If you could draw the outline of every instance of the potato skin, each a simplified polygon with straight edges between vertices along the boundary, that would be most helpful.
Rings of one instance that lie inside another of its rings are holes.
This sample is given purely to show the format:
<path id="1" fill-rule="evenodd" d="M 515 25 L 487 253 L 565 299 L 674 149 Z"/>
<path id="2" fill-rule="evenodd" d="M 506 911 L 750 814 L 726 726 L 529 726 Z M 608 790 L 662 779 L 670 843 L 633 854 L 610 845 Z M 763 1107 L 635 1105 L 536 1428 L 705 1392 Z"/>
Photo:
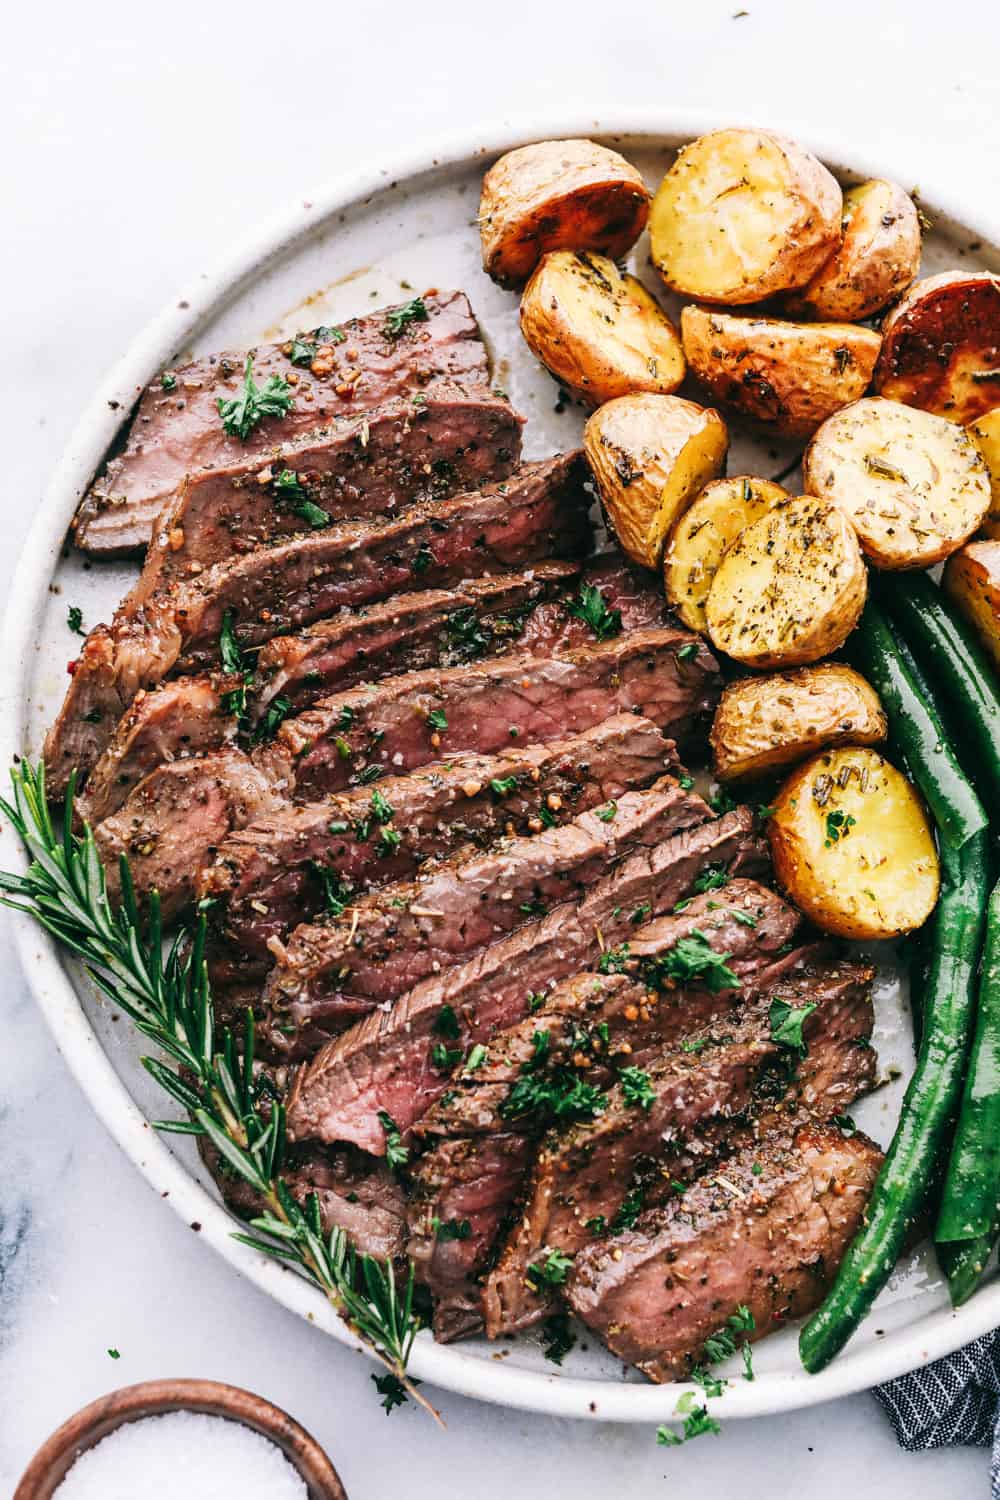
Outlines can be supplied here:
<path id="1" fill-rule="evenodd" d="M 728 429 L 718 413 L 676 396 L 638 393 L 605 403 L 590 416 L 583 432 L 583 447 L 596 481 L 609 523 L 627 556 L 642 565 L 658 569 L 667 533 L 697 494 L 723 470 L 728 446 Z"/>
<path id="2" fill-rule="evenodd" d="M 877 393 L 967 425 L 1000 403 L 1000 275 L 951 271 L 917 281 L 882 323 L 883 344 L 874 382 Z"/>
<path id="3" fill-rule="evenodd" d="M 1000 671 L 1000 541 L 996 540 L 971 541 L 951 557 L 946 565 L 943 576 L 943 587 L 970 623 L 996 667 Z"/>
<path id="4" fill-rule="evenodd" d="M 667 598 L 688 627 L 703 632 L 707 630 L 705 603 L 714 577 L 726 549 L 744 529 L 781 501 L 789 498 L 787 491 L 771 480 L 747 476 L 731 476 L 710 482 L 672 528 L 664 553 L 664 583 Z"/>
<path id="5" fill-rule="evenodd" d="M 716 711 L 710 736 L 716 774 L 724 782 L 760 776 L 798 761 L 826 747 L 844 743 L 867 745 L 883 742 L 887 736 L 887 720 L 876 693 L 861 675 L 843 664 L 827 663 L 786 673 L 744 679 L 725 688 Z"/>
<path id="6" fill-rule="evenodd" d="M 969 426 L 968 430 L 983 456 L 989 476 L 991 489 L 991 505 L 981 528 L 983 535 L 992 539 L 1000 538 L 1000 406 L 997 406 Z"/>
<path id="7" fill-rule="evenodd" d="M 530 348 L 557 380 L 594 406 L 637 390 L 671 394 L 682 383 L 686 365 L 677 331 L 645 287 L 634 276 L 621 274 L 613 261 L 590 252 L 556 251 L 543 256 L 525 288 L 520 305 L 521 331 Z"/>
<path id="8" fill-rule="evenodd" d="M 709 133 L 684 147 L 659 186 L 650 214 L 651 260 L 672 290 L 697 299 L 731 305 L 746 304 L 806 284 L 839 245 L 842 197 L 838 183 L 818 159 L 786 137 L 762 130 L 725 129 Z"/>
<path id="9" fill-rule="evenodd" d="M 921 254 L 921 234 L 918 214 L 912 199 L 895 183 L 882 179 L 872 179 L 844 193 L 841 243 L 829 260 L 800 292 L 791 294 L 785 304 L 791 316 L 812 316 L 823 320 L 853 322 L 871 316 L 906 291 L 918 274 Z"/>
<path id="10" fill-rule="evenodd" d="M 841 646 L 861 615 L 867 592 L 867 573 L 854 532 L 841 511 L 828 502 L 806 497 L 783 502 L 743 531 L 724 554 L 706 602 L 708 633 L 715 646 L 737 661 L 761 669 L 812 664 Z"/>
<path id="11" fill-rule="evenodd" d="M 648 220 L 650 193 L 638 171 L 618 153 L 587 139 L 539 142 L 507 152 L 484 174 L 479 211 L 483 269 L 502 285 L 518 285 L 528 278 L 542 255 L 556 249 L 594 250 L 614 258 L 624 255 L 640 235 Z"/>
<path id="12" fill-rule="evenodd" d="M 845 512 L 857 532 L 864 552 L 878 568 L 890 570 L 928 567 L 953 553 L 980 525 L 991 501 L 985 462 L 969 432 L 944 418 L 881 397 L 864 398 L 835 414 L 817 431 L 803 458 L 803 481 L 806 491 L 833 501 Z"/>
<path id="13" fill-rule="evenodd" d="M 681 324 L 684 352 L 694 374 L 718 401 L 737 408 L 753 421 L 789 437 L 809 437 L 831 413 L 858 399 L 868 386 L 879 354 L 881 339 L 876 332 L 850 324 L 796 323 L 767 318 L 744 318 L 689 305 L 682 310 Z"/>
<path id="14" fill-rule="evenodd" d="M 939 864 L 931 828 L 921 800 L 907 779 L 872 748 L 840 747 L 823 752 L 794 771 L 781 788 L 766 824 L 777 880 L 790 899 L 823 931 L 854 940 L 889 939 L 920 927 L 934 909 L 939 889 Z"/>

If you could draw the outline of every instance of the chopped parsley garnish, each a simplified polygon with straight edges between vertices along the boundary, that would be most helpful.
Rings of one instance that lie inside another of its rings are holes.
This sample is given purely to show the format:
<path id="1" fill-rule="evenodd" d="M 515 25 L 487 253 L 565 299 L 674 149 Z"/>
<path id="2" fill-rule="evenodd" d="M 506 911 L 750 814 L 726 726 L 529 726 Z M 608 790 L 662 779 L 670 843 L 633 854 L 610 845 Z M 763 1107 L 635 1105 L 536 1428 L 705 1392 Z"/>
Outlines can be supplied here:
<path id="1" fill-rule="evenodd" d="M 607 1231 L 607 1221 L 605 1215 L 597 1215 L 585 1221 L 584 1227 L 597 1237 L 603 1236 Z"/>
<path id="2" fill-rule="evenodd" d="M 292 342 L 288 357 L 292 364 L 298 366 L 308 366 L 315 357 L 318 349 L 318 343 L 296 337 Z"/>
<path id="3" fill-rule="evenodd" d="M 228 673 L 243 677 L 240 685 L 223 693 L 220 700 L 220 708 L 224 714 L 233 716 L 240 720 L 245 719 L 248 703 L 248 692 L 253 680 L 253 673 L 239 645 L 234 628 L 234 612 L 228 608 L 224 613 L 219 639 L 219 653 L 223 668 Z"/>
<path id="4" fill-rule="evenodd" d="M 359 785 L 368 785 L 378 780 L 383 775 L 383 768 L 376 764 L 371 764 L 363 768 L 357 775 L 356 780 Z"/>
<path id="5" fill-rule="evenodd" d="M 354 887 L 348 882 L 343 881 L 335 872 L 314 860 L 310 866 L 314 874 L 319 880 L 322 886 L 324 910 L 330 915 L 339 916 L 345 911 Z"/>
<path id="6" fill-rule="evenodd" d="M 711 809 L 720 816 L 731 811 L 737 806 L 736 802 L 725 788 L 721 787 L 709 795 L 708 800 Z"/>
<path id="7" fill-rule="evenodd" d="M 107 1353 L 112 1360 L 116 1360 L 120 1359 L 120 1351 L 116 1348 L 108 1348 Z"/>
<path id="8" fill-rule="evenodd" d="M 848 1114 L 840 1114 L 833 1117 L 831 1123 L 837 1127 L 844 1135 L 850 1137 L 857 1133 L 858 1128 L 853 1118 Z"/>
<path id="9" fill-rule="evenodd" d="M 280 501 L 288 503 L 295 514 L 304 520 L 311 528 L 318 529 L 328 526 L 332 519 L 330 513 L 312 502 L 308 497 L 307 491 L 295 471 L 285 469 L 280 472 L 274 482 L 275 491 Z"/>
<path id="10" fill-rule="evenodd" d="M 392 1117 L 384 1110 L 378 1112 L 378 1118 L 384 1130 L 386 1139 L 386 1161 L 391 1170 L 395 1170 L 405 1165 L 409 1158 L 409 1149 L 402 1144 L 401 1133 Z"/>
<path id="11" fill-rule="evenodd" d="M 649 1074 L 637 1066 L 630 1066 L 620 1070 L 619 1077 L 626 1104 L 640 1107 L 647 1112 L 651 1110 L 656 1097 Z"/>
<path id="12" fill-rule="evenodd" d="M 566 1255 L 555 1248 L 549 1251 L 545 1259 L 534 1263 L 527 1269 L 526 1278 L 536 1291 L 541 1291 L 550 1287 L 556 1287 L 564 1285 L 572 1265 L 572 1257 Z"/>
<path id="13" fill-rule="evenodd" d="M 611 1223 L 611 1231 L 614 1235 L 634 1226 L 644 1207 L 645 1191 L 644 1186 L 640 1183 L 633 1186 L 626 1195 L 621 1204 Z"/>
<path id="14" fill-rule="evenodd" d="M 682 661 L 686 661 L 692 658 L 697 654 L 698 648 L 698 641 L 691 641 L 680 647 L 675 653 L 678 660 Z"/>
<path id="15" fill-rule="evenodd" d="M 713 1365 L 721 1362 L 735 1354 L 739 1345 L 736 1335 L 755 1331 L 755 1318 L 746 1305 L 740 1303 L 734 1313 L 728 1317 L 724 1326 L 706 1340 L 704 1347 L 704 1356 L 709 1365 Z"/>
<path id="16" fill-rule="evenodd" d="M 252 738 L 257 743 L 272 739 L 281 725 L 292 709 L 292 704 L 290 699 L 283 695 L 278 695 L 269 704 L 262 718 L 255 728 Z"/>
<path id="17" fill-rule="evenodd" d="M 460 1029 L 455 1010 L 451 1005 L 446 1003 L 441 1008 L 432 1025 L 433 1032 L 440 1036 L 451 1039 L 457 1038 L 460 1034 Z"/>
<path id="18" fill-rule="evenodd" d="M 699 1038 L 682 1039 L 680 1047 L 683 1052 L 696 1055 L 701 1053 L 708 1044 L 709 1040 L 706 1036 Z"/>
<path id="19" fill-rule="evenodd" d="M 617 610 L 609 610 L 601 590 L 595 585 L 581 584 L 579 595 L 567 605 L 568 614 L 580 619 L 588 626 L 599 641 L 603 641 L 619 634 L 622 628 L 621 612 Z"/>
<path id="20" fill-rule="evenodd" d="M 548 911 L 548 906 L 540 900 L 537 899 L 520 903 L 519 910 L 527 916 L 536 917 L 541 917 L 546 915 Z"/>
<path id="21" fill-rule="evenodd" d="M 379 824 L 384 824 L 389 822 L 393 819 L 395 810 L 380 790 L 376 789 L 371 795 L 370 804 L 373 816 Z"/>
<path id="22" fill-rule="evenodd" d="M 702 1388 L 708 1398 L 716 1398 L 722 1395 L 727 1383 L 725 1379 L 712 1375 L 710 1371 L 702 1366 L 696 1365 L 691 1371 L 690 1380 Z"/>
<path id="23" fill-rule="evenodd" d="M 439 1242 L 462 1241 L 469 1239 L 471 1235 L 471 1225 L 469 1219 L 451 1219 L 443 1222 L 438 1216 L 434 1216 L 431 1222 L 435 1237 Z"/>
<path id="24" fill-rule="evenodd" d="M 628 943 L 623 943 L 617 947 L 603 950 L 598 965 L 598 971 L 603 974 L 621 973 L 625 971 L 630 961 L 630 948 Z"/>
<path id="25" fill-rule="evenodd" d="M 483 1066 L 488 1058 L 488 1050 L 483 1044 L 477 1043 L 471 1048 L 463 1070 L 467 1073 L 475 1072 Z"/>
<path id="26" fill-rule="evenodd" d="M 545 1004 L 545 994 L 541 992 L 534 992 L 528 995 L 527 1008 L 529 1014 L 534 1014 Z"/>
<path id="27" fill-rule="evenodd" d="M 751 929 L 756 929 L 758 925 L 758 920 L 750 913 L 744 910 L 736 908 L 730 908 L 730 915 L 737 923 Z"/>
<path id="28" fill-rule="evenodd" d="M 544 828 L 550 828 L 555 826 L 557 820 L 551 810 L 543 803 L 538 810 L 537 816 L 543 827 Z"/>
<path id="29" fill-rule="evenodd" d="M 418 296 L 398 307 L 388 310 L 384 327 L 385 335 L 392 338 L 399 338 L 408 326 L 414 323 L 428 321 L 428 311 L 422 298 Z"/>
<path id="30" fill-rule="evenodd" d="M 848 837 L 852 827 L 856 826 L 856 820 L 853 816 L 838 809 L 827 813 L 825 823 L 825 837 L 824 844 L 826 848 L 830 848 L 842 839 Z"/>
<path id="31" fill-rule="evenodd" d="M 667 978 L 682 984 L 698 981 L 712 994 L 728 988 L 739 988 L 740 979 L 728 965 L 729 954 L 715 952 L 702 930 L 694 929 L 691 934 L 679 939 L 672 949 L 647 961 L 644 966 L 644 974 L 652 983 L 660 983 Z"/>
<path id="32" fill-rule="evenodd" d="M 82 622 L 83 620 L 82 611 L 78 606 L 72 605 L 68 607 L 67 616 L 67 622 L 68 628 L 73 632 L 83 637 L 86 633 L 83 628 Z"/>
<path id="33" fill-rule="evenodd" d="M 437 1071 L 451 1071 L 462 1059 L 463 1053 L 461 1048 L 449 1048 L 443 1042 L 434 1044 L 431 1053 L 432 1064 Z"/>
<path id="34" fill-rule="evenodd" d="M 459 659 L 469 659 L 483 654 L 491 648 L 491 638 L 485 634 L 483 624 L 472 606 L 462 606 L 447 617 L 445 624 L 451 650 L 454 656 Z"/>
<path id="35" fill-rule="evenodd" d="M 170 392 L 176 388 L 177 383 L 176 376 L 172 373 L 168 371 L 164 371 L 160 377 L 160 384 L 163 391 Z"/>
<path id="36" fill-rule="evenodd" d="M 448 729 L 448 722 L 445 712 L 439 709 L 435 709 L 430 712 L 427 717 L 427 724 L 432 731 L 442 732 Z"/>
<path id="37" fill-rule="evenodd" d="M 561 1366 L 566 1356 L 575 1345 L 576 1340 L 571 1330 L 568 1315 L 564 1313 L 558 1313 L 548 1318 L 542 1326 L 545 1340 L 543 1350 L 545 1358 Z"/>
<path id="38" fill-rule="evenodd" d="M 282 377 L 272 374 L 261 388 L 253 379 L 253 354 L 248 354 L 245 366 L 243 386 L 238 396 L 226 399 L 220 397 L 217 404 L 224 432 L 245 441 L 265 417 L 285 417 L 295 406 L 290 386 Z"/>
<path id="39" fill-rule="evenodd" d="M 348 729 L 353 726 L 355 719 L 355 712 L 348 704 L 341 707 L 337 723 L 339 728 Z"/>
<path id="40" fill-rule="evenodd" d="M 381 1404 L 386 1413 L 390 1414 L 397 1407 L 401 1407 L 407 1403 L 408 1397 L 404 1388 L 397 1376 L 388 1373 L 380 1376 L 373 1373 L 370 1377 L 382 1399 Z"/>
<path id="41" fill-rule="evenodd" d="M 630 920 L 633 925 L 638 925 L 645 921 L 651 914 L 651 904 L 648 902 L 642 902 L 631 914 Z"/>
<path id="42" fill-rule="evenodd" d="M 678 1435 L 665 1425 L 661 1425 L 657 1430 L 657 1443 L 662 1446 L 676 1446 L 705 1434 L 718 1435 L 721 1431 L 721 1424 L 709 1415 L 705 1406 L 697 1404 L 694 1392 L 688 1392 L 678 1400 L 676 1412 L 684 1418 L 682 1434 Z"/>
<path id="43" fill-rule="evenodd" d="M 694 787 L 695 783 L 694 777 L 685 772 L 680 774 L 677 778 L 678 784 L 682 790 L 690 790 Z"/>
<path id="44" fill-rule="evenodd" d="M 411 562 L 411 571 L 416 574 L 422 573 L 431 567 L 435 560 L 432 552 L 427 542 L 422 542 Z"/>
<path id="45" fill-rule="evenodd" d="M 817 1008 L 815 1004 L 809 1004 L 798 1009 L 794 1008 L 786 1001 L 777 998 L 772 1001 L 769 1011 L 771 1036 L 774 1041 L 795 1051 L 804 1056 L 808 1050 L 803 1035 L 803 1024 Z"/>
<path id="46" fill-rule="evenodd" d="M 492 778 L 489 782 L 489 787 L 494 796 L 498 798 L 503 798 L 511 794 L 518 788 L 518 775 L 512 775 L 505 778 Z"/>
<path id="47" fill-rule="evenodd" d="M 381 857 L 387 857 L 396 852 L 402 841 L 402 833 L 390 827 L 384 827 L 380 830 L 377 845 L 377 854 Z"/>
<path id="48" fill-rule="evenodd" d="M 731 878 L 727 870 L 722 865 L 707 865 L 696 878 L 692 885 L 692 893 L 697 894 L 702 894 L 713 890 L 720 889 L 727 885 Z"/>
<path id="49" fill-rule="evenodd" d="M 607 823 L 613 821 L 617 815 L 618 809 L 618 803 L 613 800 L 597 810 L 597 817 L 603 822 Z"/>

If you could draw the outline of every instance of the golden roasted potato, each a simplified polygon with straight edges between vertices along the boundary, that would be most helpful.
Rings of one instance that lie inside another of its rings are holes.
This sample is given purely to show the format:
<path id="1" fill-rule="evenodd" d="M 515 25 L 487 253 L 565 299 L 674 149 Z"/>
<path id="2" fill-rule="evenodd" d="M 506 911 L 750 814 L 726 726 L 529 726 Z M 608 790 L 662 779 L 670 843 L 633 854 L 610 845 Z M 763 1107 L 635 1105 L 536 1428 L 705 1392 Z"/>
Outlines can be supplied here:
<path id="1" fill-rule="evenodd" d="M 559 249 L 594 250 L 615 258 L 625 254 L 645 228 L 649 211 L 650 193 L 638 171 L 619 154 L 587 139 L 539 142 L 506 153 L 487 171 L 482 186 L 479 212 L 483 267 L 493 279 L 505 285 L 525 282 L 544 253 Z"/>
<path id="2" fill-rule="evenodd" d="M 734 683 L 725 689 L 715 714 L 710 737 L 716 774 L 724 782 L 759 776 L 811 756 L 823 748 L 844 743 L 870 745 L 887 739 L 887 721 L 876 693 L 861 675 L 845 665 L 827 663 L 787 673 L 748 678 Z"/>
<path id="3" fill-rule="evenodd" d="M 786 436 L 810 436 L 830 414 L 860 397 L 868 386 L 880 350 L 880 335 L 852 324 L 796 323 L 761 317 L 741 317 L 693 306 L 683 308 L 681 322 L 684 352 L 693 372 L 714 397 Z"/>
<path id="4" fill-rule="evenodd" d="M 875 178 L 844 193 L 842 227 L 843 237 L 838 248 L 804 288 L 788 297 L 786 307 L 793 316 L 812 316 L 826 320 L 852 322 L 869 317 L 906 290 L 918 274 L 921 252 L 921 236 L 918 214 L 912 199 L 896 183 Z"/>
<path id="5" fill-rule="evenodd" d="M 806 497 L 782 502 L 742 532 L 724 554 L 706 600 L 707 629 L 712 642 L 729 656 L 754 668 L 773 668 L 810 664 L 840 647 L 855 625 L 865 604 L 867 573 L 854 531 L 840 509 L 828 502 Z"/>
<path id="6" fill-rule="evenodd" d="M 842 197 L 838 183 L 818 159 L 785 137 L 754 129 L 723 129 L 706 135 L 685 146 L 659 186 L 650 215 L 651 258 L 669 287 L 697 299 L 728 304 L 745 304 L 806 284 L 839 245 Z"/>
<path id="7" fill-rule="evenodd" d="M 939 416 L 883 398 L 864 398 L 830 417 L 816 433 L 803 458 L 803 481 L 805 490 L 837 504 L 855 527 L 865 553 L 882 569 L 925 568 L 951 554 L 979 527 L 990 505 L 989 481 L 983 456 L 967 431 Z"/>
<path id="8" fill-rule="evenodd" d="M 674 523 L 704 486 L 724 469 L 728 443 L 727 427 L 718 413 L 676 396 L 640 393 L 615 399 L 598 408 L 587 421 L 583 437 L 584 450 L 596 480 L 608 520 L 627 556 L 651 569 L 660 566 L 665 539 Z"/>
<path id="9" fill-rule="evenodd" d="M 882 323 L 883 347 L 874 378 L 877 393 L 967 425 L 1000 403 L 1000 276 L 985 272 L 951 271 L 917 281 Z"/>
<path id="10" fill-rule="evenodd" d="M 951 556 L 945 568 L 942 581 L 945 590 L 968 620 L 996 666 L 1000 671 L 1000 541 L 996 540 L 971 541 Z"/>
<path id="11" fill-rule="evenodd" d="M 842 747 L 825 751 L 794 771 L 781 788 L 766 824 L 777 880 L 793 902 L 824 931 L 846 938 L 865 940 L 893 938 L 920 927 L 934 908 L 939 890 L 939 864 L 931 828 L 921 800 L 910 782 L 875 750 L 861 747 Z"/>
<path id="12" fill-rule="evenodd" d="M 983 534 L 990 538 L 1000 538 L 1000 407 L 999 405 L 971 424 L 968 429 L 983 456 L 990 479 L 991 493 L 991 503 L 982 527 Z"/>
<path id="13" fill-rule="evenodd" d="M 524 291 L 520 307 L 521 331 L 530 348 L 555 377 L 577 395 L 596 405 L 637 390 L 671 394 L 684 379 L 685 363 L 678 333 L 657 303 L 635 277 L 621 274 L 612 260 L 589 252 L 555 251 L 543 256 Z"/>
<path id="14" fill-rule="evenodd" d="M 724 552 L 743 530 L 789 495 L 781 486 L 765 478 L 732 476 L 710 482 L 673 528 L 664 551 L 664 581 L 667 598 L 689 628 L 704 632 L 707 628 L 705 601 Z"/>

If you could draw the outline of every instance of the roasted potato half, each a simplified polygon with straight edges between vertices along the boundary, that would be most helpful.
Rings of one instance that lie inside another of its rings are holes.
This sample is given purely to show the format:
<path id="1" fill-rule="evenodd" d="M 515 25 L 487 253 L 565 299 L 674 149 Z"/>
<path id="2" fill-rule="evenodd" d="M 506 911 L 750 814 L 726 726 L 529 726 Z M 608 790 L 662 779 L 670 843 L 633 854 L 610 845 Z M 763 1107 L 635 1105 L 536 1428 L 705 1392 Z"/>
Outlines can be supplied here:
<path id="1" fill-rule="evenodd" d="M 989 476 L 991 489 L 991 503 L 982 527 L 983 534 L 990 538 L 1000 538 L 1000 405 L 970 424 L 969 431 L 983 456 Z"/>
<path id="2" fill-rule="evenodd" d="M 887 736 L 887 720 L 876 693 L 862 676 L 845 665 L 826 663 L 787 673 L 748 678 L 726 687 L 716 711 L 710 736 L 716 774 L 724 782 L 760 776 L 801 760 L 824 748 L 844 743 L 867 745 L 883 742 Z"/>
<path id="3" fill-rule="evenodd" d="M 949 559 L 943 574 L 943 587 L 969 621 L 996 666 L 1000 671 L 1000 540 L 971 541 Z"/>
<path id="4" fill-rule="evenodd" d="M 875 750 L 863 747 L 841 747 L 825 751 L 794 771 L 780 790 L 766 825 L 777 879 L 790 898 L 820 929 L 844 938 L 860 940 L 890 939 L 920 927 L 934 908 L 939 890 L 939 864 L 931 828 L 922 802 L 910 782 Z"/>
<path id="5" fill-rule="evenodd" d="M 781 486 L 767 479 L 745 476 L 732 476 L 710 482 L 673 528 L 664 552 L 664 581 L 667 598 L 690 628 L 704 632 L 707 628 L 705 601 L 724 552 L 743 530 L 789 495 Z"/>
<path id="6" fill-rule="evenodd" d="M 587 139 L 539 142 L 506 153 L 486 173 L 482 186 L 479 212 L 483 267 L 493 279 L 505 285 L 524 283 L 544 253 L 558 249 L 593 250 L 615 258 L 624 255 L 640 235 L 648 220 L 650 193 L 638 171 L 619 154 Z"/>
<path id="7" fill-rule="evenodd" d="M 917 281 L 882 323 L 883 345 L 875 376 L 875 390 L 882 395 L 967 425 L 1000 404 L 1000 275 L 952 271 Z"/>
<path id="8" fill-rule="evenodd" d="M 637 390 L 671 394 L 684 379 L 685 363 L 678 333 L 652 296 L 636 278 L 620 272 L 612 260 L 590 252 L 554 251 L 543 257 L 524 290 L 520 307 L 521 333 L 535 355 L 561 383 L 594 406 Z"/>
<path id="9" fill-rule="evenodd" d="M 660 567 L 666 535 L 697 494 L 724 469 L 728 443 L 727 427 L 718 413 L 676 396 L 640 393 L 608 401 L 591 415 L 584 429 L 583 447 L 599 489 L 609 523 L 627 556 L 651 569 Z"/>
<path id="10" fill-rule="evenodd" d="M 746 304 L 807 283 L 837 247 L 841 233 L 842 194 L 838 183 L 818 159 L 784 136 L 753 129 L 723 129 L 706 135 L 685 146 L 659 186 L 650 215 L 651 259 L 670 288 L 696 299 L 728 304 Z"/>
<path id="11" fill-rule="evenodd" d="M 781 434 L 801 437 L 810 436 L 828 416 L 861 396 L 868 387 L 882 343 L 877 332 L 850 324 L 796 323 L 767 318 L 746 318 L 692 306 L 683 308 L 681 322 L 684 352 L 693 372 L 715 398 Z"/>
<path id="12" fill-rule="evenodd" d="M 855 625 L 865 604 L 867 573 L 854 531 L 840 509 L 828 502 L 806 497 L 782 502 L 742 532 L 724 554 L 708 594 L 706 612 L 709 637 L 720 650 L 746 665 L 763 669 L 810 664 L 840 647 Z"/>
<path id="13" fill-rule="evenodd" d="M 792 316 L 811 316 L 826 320 L 852 322 L 871 316 L 904 292 L 918 275 L 921 252 L 921 235 L 918 214 L 912 199 L 896 183 L 875 178 L 844 193 L 841 243 L 830 258 L 800 292 L 791 294 L 785 303 Z"/>
<path id="14" fill-rule="evenodd" d="M 866 554 L 881 569 L 925 568 L 948 556 L 977 530 L 990 506 L 989 478 L 981 452 L 967 430 L 939 416 L 883 398 L 864 398 L 830 417 L 816 433 L 803 458 L 803 481 L 806 491 L 836 503 L 853 524 Z"/>

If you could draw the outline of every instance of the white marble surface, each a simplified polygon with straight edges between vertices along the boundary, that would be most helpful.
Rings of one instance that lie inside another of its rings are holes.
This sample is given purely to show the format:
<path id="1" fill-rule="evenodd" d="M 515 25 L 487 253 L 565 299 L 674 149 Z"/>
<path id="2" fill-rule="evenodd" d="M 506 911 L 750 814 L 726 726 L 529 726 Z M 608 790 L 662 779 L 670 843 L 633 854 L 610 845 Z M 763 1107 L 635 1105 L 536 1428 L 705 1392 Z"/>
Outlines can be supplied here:
<path id="1" fill-rule="evenodd" d="M 618 0 L 613 4 L 512 0 L 501 10 L 435 0 L 277 6 L 272 0 L 151 6 L 51 2 L 8 10 L 0 59 L 0 139 L 6 164 L 4 232 L 0 235 L 6 360 L 0 577 L 10 579 L 33 504 L 85 397 L 131 336 L 174 291 L 263 215 L 353 162 L 472 119 L 516 120 L 521 111 L 562 104 L 570 116 L 627 102 L 675 114 L 711 108 L 723 120 L 764 122 L 804 136 L 850 136 L 859 155 L 895 163 L 906 182 L 971 203 L 1000 186 L 1000 86 L 995 65 L 1000 29 L 996 0 L 844 0 L 821 8 L 804 0 L 748 0 L 749 15 L 734 19 L 734 0 Z M 445 1395 L 446 1435 L 412 1411 L 385 1418 L 373 1400 L 365 1364 L 244 1286 L 148 1189 L 95 1122 L 34 1010 L 0 921 L 3 1039 L 0 1055 L 0 1493 L 8 1495 L 34 1448 L 71 1410 L 116 1385 L 164 1375 L 199 1375 L 244 1383 L 286 1406 L 327 1445 L 354 1500 L 386 1495 L 570 1496 L 659 1495 L 697 1484 L 704 1493 L 813 1496 L 987 1494 L 984 1452 L 901 1455 L 871 1398 L 864 1395 L 787 1417 L 737 1425 L 682 1450 L 658 1450 L 645 1428 L 599 1427 L 508 1413 Z"/>

